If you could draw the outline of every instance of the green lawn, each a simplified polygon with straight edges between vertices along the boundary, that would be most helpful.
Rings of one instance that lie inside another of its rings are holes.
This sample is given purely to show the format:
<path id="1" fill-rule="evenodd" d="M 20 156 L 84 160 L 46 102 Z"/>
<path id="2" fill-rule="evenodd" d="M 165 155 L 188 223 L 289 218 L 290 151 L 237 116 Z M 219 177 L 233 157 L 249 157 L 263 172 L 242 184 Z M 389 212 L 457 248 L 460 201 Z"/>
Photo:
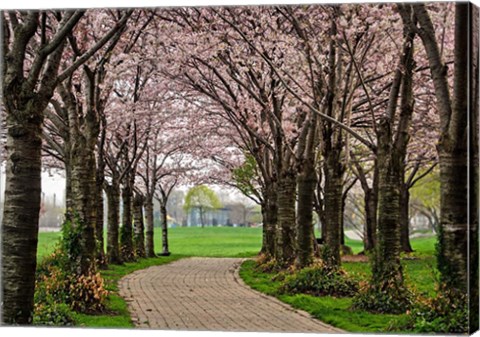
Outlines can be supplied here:
<path id="1" fill-rule="evenodd" d="M 261 248 L 262 229 L 257 228 L 208 227 L 204 228 L 193 227 L 184 228 L 169 228 L 169 239 L 171 256 L 148 259 L 142 259 L 135 263 L 128 263 L 121 266 L 110 266 L 108 270 L 100 271 L 107 284 L 107 289 L 111 291 L 108 300 L 109 315 L 76 315 L 77 325 L 88 327 L 133 327 L 125 302 L 117 293 L 117 281 L 122 277 L 136 270 L 166 263 L 189 256 L 230 257 L 254 257 Z M 254 271 L 254 261 L 247 261 L 242 265 L 240 273 L 245 282 L 255 289 L 274 296 L 291 305 L 309 312 L 314 316 L 328 323 L 348 331 L 357 332 L 376 332 L 385 331 L 393 320 L 401 319 L 405 316 L 371 314 L 366 312 L 350 311 L 351 298 L 316 297 L 305 295 L 281 295 L 277 293 L 279 282 L 272 281 L 272 274 L 265 274 Z M 416 251 L 403 261 L 405 273 L 408 284 L 419 292 L 430 296 L 434 294 L 435 267 L 434 250 L 435 238 L 418 238 L 412 240 L 412 246 Z M 53 251 L 56 240 L 60 237 L 60 233 L 40 233 L 38 254 L 39 259 Z M 367 280 L 370 274 L 370 267 L 368 263 L 362 262 L 350 262 L 343 264 L 346 270 L 354 274 L 359 278 Z M 362 242 L 347 239 L 346 243 L 357 253 L 363 250 Z M 159 228 L 155 228 L 155 245 L 157 253 L 161 251 L 161 232 Z"/>
<path id="2" fill-rule="evenodd" d="M 240 271 L 240 275 L 247 285 L 268 295 L 274 296 L 296 308 L 304 310 L 321 320 L 332 325 L 350 332 L 386 332 L 394 322 L 401 322 L 406 319 L 406 315 L 397 315 L 375 314 L 357 310 L 351 310 L 352 298 L 318 297 L 300 294 L 296 295 L 279 294 L 280 281 L 275 281 L 274 274 L 262 273 L 255 269 L 255 262 L 250 260 L 242 264 Z M 435 281 L 436 277 L 434 252 L 435 238 L 418 238 L 411 241 L 412 245 L 415 252 L 403 260 L 405 278 L 409 287 L 424 295 L 431 296 L 435 295 Z M 359 279 L 367 280 L 371 274 L 370 265 L 366 262 L 349 262 L 342 264 L 344 268 Z M 361 250 L 360 242 L 347 242 L 356 253 Z"/>

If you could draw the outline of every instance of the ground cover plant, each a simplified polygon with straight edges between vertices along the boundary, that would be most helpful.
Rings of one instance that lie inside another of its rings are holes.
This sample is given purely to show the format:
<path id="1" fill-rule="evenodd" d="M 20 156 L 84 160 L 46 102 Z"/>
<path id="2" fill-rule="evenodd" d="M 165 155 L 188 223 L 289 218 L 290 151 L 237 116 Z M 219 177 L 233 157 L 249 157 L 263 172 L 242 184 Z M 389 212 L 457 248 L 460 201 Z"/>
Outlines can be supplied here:
<path id="1" fill-rule="evenodd" d="M 254 289 L 275 297 L 297 308 L 307 311 L 318 319 L 347 331 L 356 332 L 397 332 L 404 331 L 423 332 L 432 331 L 413 326 L 408 315 L 404 314 L 385 314 L 373 313 L 362 310 L 352 310 L 353 296 L 342 297 L 334 296 L 314 296 L 307 294 L 294 294 L 285 292 L 284 277 L 280 277 L 274 272 L 264 272 L 258 268 L 255 260 L 248 260 L 241 266 L 240 275 L 245 282 Z M 434 254 L 436 238 L 432 237 L 411 239 L 412 246 L 415 252 L 404 256 L 403 263 L 405 271 L 406 284 L 427 299 L 431 302 L 436 294 L 435 284 L 438 279 L 438 272 L 435 267 L 435 259 Z M 365 282 L 369 279 L 371 272 L 367 262 L 344 262 L 342 265 L 345 271 L 353 278 L 359 282 Z M 435 326 L 439 332 L 443 327 L 439 324 Z"/>
<path id="2" fill-rule="evenodd" d="M 224 227 L 186 228 L 178 227 L 169 229 L 171 256 L 141 259 L 136 262 L 129 262 L 122 265 L 112 265 L 100 272 L 105 282 L 105 289 L 109 291 L 105 306 L 108 313 L 92 315 L 73 313 L 71 324 L 88 327 L 133 327 L 125 301 L 118 294 L 117 281 L 122 277 L 136 270 L 171 262 L 189 256 L 224 257 L 243 257 L 254 258 L 261 244 L 261 228 L 238 228 Z M 242 265 L 240 275 L 245 282 L 254 289 L 276 297 L 285 302 L 310 313 L 316 318 L 345 330 L 359 332 L 404 331 L 413 328 L 406 315 L 373 314 L 361 310 L 351 311 L 352 297 L 313 296 L 304 294 L 287 294 L 280 289 L 284 286 L 284 279 L 274 278 L 275 274 L 262 272 L 255 268 L 255 261 L 249 260 Z M 403 260 L 407 284 L 418 292 L 431 300 L 436 293 L 435 284 L 438 277 L 435 265 L 435 236 L 410 240 L 415 253 L 405 255 Z M 343 267 L 354 280 L 366 283 L 371 273 L 368 262 L 344 262 Z M 53 248 L 61 233 L 40 233 L 40 246 Z M 346 238 L 346 242 L 356 254 L 363 250 L 362 242 Z M 160 235 L 155 235 L 157 247 L 160 247 Z M 52 250 L 44 249 L 45 255 Z M 162 228 L 155 228 L 159 234 Z"/>

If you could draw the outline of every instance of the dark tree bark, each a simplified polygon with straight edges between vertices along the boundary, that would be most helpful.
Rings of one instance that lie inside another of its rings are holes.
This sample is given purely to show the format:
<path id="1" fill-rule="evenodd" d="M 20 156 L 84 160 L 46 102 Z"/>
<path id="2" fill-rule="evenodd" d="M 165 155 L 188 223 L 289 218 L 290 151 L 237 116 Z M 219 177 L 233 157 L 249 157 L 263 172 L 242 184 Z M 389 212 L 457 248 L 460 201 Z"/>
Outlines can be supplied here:
<path id="1" fill-rule="evenodd" d="M 408 295 L 404 283 L 403 272 L 400 257 L 401 246 L 400 241 L 400 221 L 401 213 L 400 204 L 401 194 L 400 189 L 404 180 L 405 155 L 409 137 L 409 132 L 414 103 L 412 81 L 414 64 L 413 57 L 413 43 L 415 35 L 407 25 L 404 28 L 404 39 L 402 55 L 392 83 L 386 114 L 380 121 L 377 126 L 378 199 L 378 219 L 377 244 L 372 269 L 372 280 L 371 285 L 375 292 L 393 298 L 390 308 L 382 308 L 382 310 L 394 312 L 405 310 L 408 305 Z M 400 115 L 395 130 L 393 130 L 398 98 L 401 95 Z"/>
<path id="2" fill-rule="evenodd" d="M 263 231 L 262 249 L 261 252 L 266 255 L 268 259 L 275 256 L 275 234 L 277 222 L 277 215 L 278 211 L 277 202 L 277 196 L 275 184 L 273 183 L 266 186 L 264 196 L 264 201 L 262 205 Z"/>
<path id="3" fill-rule="evenodd" d="M 77 248 L 78 255 L 71 258 L 72 266 L 78 275 L 86 274 L 96 269 L 96 240 L 95 235 L 97 207 L 95 203 L 96 195 L 96 170 L 95 147 L 99 131 L 98 121 L 93 107 L 93 103 L 86 108 L 85 119 L 80 120 L 79 115 L 80 105 L 71 91 L 71 83 L 59 85 L 59 90 L 68 115 L 68 135 L 69 159 L 65 162 L 69 164 L 70 175 L 71 203 L 71 208 L 67 210 L 67 216 L 74 226 L 82 225 L 82 237 Z M 87 91 L 93 90 L 89 76 L 84 76 L 88 84 Z M 88 132 L 81 132 L 80 129 L 88 129 Z M 92 98 L 90 91 L 86 96 Z"/>
<path id="4" fill-rule="evenodd" d="M 313 215 L 314 193 L 316 182 L 316 175 L 313 166 L 313 157 L 305 161 L 302 172 L 297 177 L 298 194 L 297 213 L 297 254 L 296 264 L 299 268 L 303 268 L 311 264 L 313 260 L 313 243 L 314 239 L 313 234 Z"/>
<path id="5" fill-rule="evenodd" d="M 324 241 L 325 249 L 325 253 L 324 258 L 333 266 L 337 266 L 341 264 L 340 255 L 341 236 L 340 229 L 343 215 L 342 210 L 342 201 L 343 181 L 344 167 L 340 160 L 338 152 L 334 153 L 332 149 L 329 151 L 324 153 L 325 158 L 324 169 L 325 182 L 324 191 L 325 215 L 326 236 Z"/>
<path id="6" fill-rule="evenodd" d="M 60 62 L 65 44 L 65 35 L 71 31 L 83 14 L 79 12 L 72 12 L 65 15 L 58 27 L 59 31 L 48 44 L 41 45 L 42 51 L 35 49 L 32 66 L 27 75 L 24 66 L 28 46 L 39 25 L 39 12 L 29 11 L 23 15 L 22 23 L 16 22 L 11 45 L 3 44 L 3 101 L 6 113 L 7 144 L 6 159 L 6 176 L 4 210 L 2 225 L 2 300 L 2 319 L 5 324 L 29 324 L 32 317 L 38 235 L 38 225 L 41 196 L 41 156 L 43 112 L 47 106 L 55 88 Z M 3 15 L 8 15 L 4 11 L 1 15 L 3 29 L 7 24 Z M 11 12 L 12 17 L 18 14 Z"/>
<path id="7" fill-rule="evenodd" d="M 378 142 L 377 159 L 379 167 L 378 221 L 378 237 L 375 258 L 372 271 L 373 281 L 375 285 L 389 284 L 396 287 L 403 287 L 403 274 L 400 259 L 400 193 L 399 189 L 400 181 L 400 163 L 393 157 L 391 139 L 390 121 L 386 120 L 382 120 L 378 127 Z M 397 291 L 393 287 L 389 291 Z"/>
<path id="8" fill-rule="evenodd" d="M 296 185 L 295 173 L 288 171 L 282 173 L 277 182 L 277 198 L 278 212 L 276 238 L 275 257 L 279 266 L 286 267 L 290 266 L 294 262 L 295 256 L 295 207 Z"/>
<path id="9" fill-rule="evenodd" d="M 99 156 L 97 163 L 96 174 L 95 199 L 96 215 L 95 226 L 95 235 L 97 246 L 96 254 L 97 264 L 100 267 L 105 267 L 106 265 L 105 245 L 104 234 L 104 200 L 103 189 L 105 177 L 104 176 L 105 163 L 103 161 L 103 156 Z"/>
<path id="10" fill-rule="evenodd" d="M 409 187 L 403 182 L 400 187 L 400 232 L 401 250 L 404 252 L 409 253 L 413 252 L 413 248 L 411 246 L 410 239 L 409 235 L 410 235 L 409 225 L 410 223 L 409 208 L 409 204 L 410 196 Z"/>
<path id="11" fill-rule="evenodd" d="M 471 334 L 479 329 L 479 258 L 478 215 L 478 210 L 479 200 L 478 196 L 479 190 L 479 131 L 479 56 L 480 52 L 479 45 L 479 11 L 478 7 L 470 5 L 470 19 L 472 31 L 470 38 L 471 53 L 470 72 L 471 93 L 470 98 L 470 123 L 471 127 L 470 132 L 471 156 L 470 163 L 470 173 L 473 183 L 470 187 L 470 217 L 471 221 L 469 229 L 470 265 L 469 291 L 470 298 L 469 305 L 469 331 Z"/>
<path id="12" fill-rule="evenodd" d="M 122 226 L 120 232 L 120 249 L 123 261 L 132 261 L 135 259 L 133 243 L 132 216 L 132 201 L 133 193 L 130 182 L 128 174 L 126 178 L 127 181 L 125 185 L 122 189 L 122 203 L 123 207 L 122 218 Z"/>
<path id="13" fill-rule="evenodd" d="M 121 264 L 122 260 L 120 255 L 119 242 L 119 213 L 120 191 L 118 184 L 113 183 L 111 184 L 105 184 L 105 191 L 107 196 L 108 208 L 107 236 L 107 262 L 115 264 Z"/>
<path id="14" fill-rule="evenodd" d="M 132 202 L 133 208 L 134 230 L 134 241 L 135 253 L 137 257 L 142 258 L 146 257 L 144 228 L 143 213 L 144 196 L 138 193 L 134 197 Z"/>
<path id="15" fill-rule="evenodd" d="M 467 3 L 456 3 L 455 8 L 455 36 L 453 100 L 450 95 L 448 84 L 446 67 L 442 60 L 435 34 L 435 30 L 427 10 L 423 4 L 414 5 L 413 9 L 419 25 L 418 33 L 421 38 L 426 51 L 434 85 L 441 126 L 441 134 L 437 148 L 439 156 L 441 191 L 441 209 L 439 235 L 438 265 L 441 275 L 441 281 L 448 287 L 466 293 L 468 289 L 468 217 L 466 209 L 468 192 L 467 179 L 467 133 L 468 89 L 468 57 L 467 53 L 469 40 L 469 9 L 471 5 Z"/>

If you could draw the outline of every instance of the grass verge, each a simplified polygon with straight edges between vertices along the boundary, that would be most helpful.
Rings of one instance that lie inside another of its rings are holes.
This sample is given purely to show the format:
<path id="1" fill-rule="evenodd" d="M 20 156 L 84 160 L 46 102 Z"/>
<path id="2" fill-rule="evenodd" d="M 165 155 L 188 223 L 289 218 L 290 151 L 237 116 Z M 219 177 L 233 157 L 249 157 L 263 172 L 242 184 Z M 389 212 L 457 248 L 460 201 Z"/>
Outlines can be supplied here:
<path id="1" fill-rule="evenodd" d="M 165 257 L 148 258 L 140 259 L 135 262 L 125 263 L 122 265 L 111 265 L 105 270 L 101 270 L 100 272 L 105 281 L 105 287 L 109 292 L 106 304 L 106 312 L 101 314 L 91 315 L 75 313 L 74 318 L 76 322 L 74 326 L 81 327 L 93 327 L 116 328 L 130 328 L 134 327 L 125 301 L 118 293 L 118 281 L 124 276 L 138 270 L 147 268 L 151 266 L 155 266 L 169 263 L 184 257 L 183 255 L 172 254 L 171 256 Z"/>

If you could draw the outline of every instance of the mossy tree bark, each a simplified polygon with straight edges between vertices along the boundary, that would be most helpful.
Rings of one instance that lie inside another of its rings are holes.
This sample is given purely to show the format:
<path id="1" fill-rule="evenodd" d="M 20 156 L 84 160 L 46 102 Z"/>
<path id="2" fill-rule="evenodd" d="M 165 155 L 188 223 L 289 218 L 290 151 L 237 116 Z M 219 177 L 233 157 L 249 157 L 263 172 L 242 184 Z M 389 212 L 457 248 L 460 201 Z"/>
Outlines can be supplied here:
<path id="1" fill-rule="evenodd" d="M 69 157 L 67 162 L 70 170 L 71 208 L 67 210 L 67 217 L 76 225 L 75 221 L 80 221 L 83 227 L 78 256 L 72 258 L 73 267 L 79 275 L 87 274 L 96 269 L 96 250 L 97 246 L 95 236 L 97 207 L 96 203 L 96 168 L 95 147 L 99 133 L 99 122 L 92 96 L 93 86 L 93 76 L 90 72 L 85 74 L 87 92 L 86 95 L 88 104 L 85 113 L 85 118 L 80 119 L 79 116 L 82 112 L 81 104 L 72 92 L 71 82 L 63 83 L 59 86 L 59 92 L 68 114 L 69 142 Z"/>

